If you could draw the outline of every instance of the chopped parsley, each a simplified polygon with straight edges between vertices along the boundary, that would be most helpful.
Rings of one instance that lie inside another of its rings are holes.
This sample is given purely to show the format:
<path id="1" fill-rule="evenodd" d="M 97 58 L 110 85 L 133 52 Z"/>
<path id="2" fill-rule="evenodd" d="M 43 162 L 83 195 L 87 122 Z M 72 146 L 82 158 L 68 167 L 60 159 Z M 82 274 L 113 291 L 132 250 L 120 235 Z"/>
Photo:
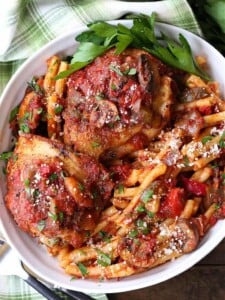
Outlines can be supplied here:
<path id="1" fill-rule="evenodd" d="M 48 239 L 47 242 L 50 247 L 51 247 L 57 244 L 58 242 L 59 244 L 59 238 L 50 238 L 52 239 Z"/>
<path id="2" fill-rule="evenodd" d="M 155 56 L 168 65 L 199 76 L 206 80 L 211 80 L 207 73 L 203 71 L 194 58 L 189 43 L 181 33 L 176 41 L 165 34 L 161 32 L 157 35 L 155 28 L 155 13 L 149 16 L 142 14 L 129 16 L 134 20 L 130 29 L 121 24 L 113 25 L 103 21 L 98 21 L 88 25 L 88 30 L 77 36 L 76 39 L 80 43 L 71 61 L 69 69 L 60 73 L 55 79 L 63 78 L 93 62 L 95 58 L 104 54 L 110 49 L 114 48 L 116 55 L 120 54 L 128 47 L 140 49 L 144 50 Z M 111 69 L 120 75 L 124 74 L 114 66 L 111 66 Z M 134 70 L 130 73 L 133 74 Z"/>
<path id="3" fill-rule="evenodd" d="M 17 106 L 11 110 L 9 118 L 9 122 L 12 122 L 16 117 L 19 111 L 19 106 Z"/>
<path id="4" fill-rule="evenodd" d="M 216 161 L 213 161 L 210 166 L 213 170 L 214 169 L 220 166 L 219 165 Z"/>
<path id="5" fill-rule="evenodd" d="M 124 193 L 124 188 L 123 184 L 119 184 L 118 187 L 118 193 L 120 194 Z"/>
<path id="6" fill-rule="evenodd" d="M 130 75 L 131 76 L 136 74 L 137 72 L 136 68 L 131 68 L 129 69 L 128 69 L 122 73 L 125 75 Z"/>
<path id="7" fill-rule="evenodd" d="M 39 115 L 42 114 L 43 110 L 42 106 L 41 108 L 40 106 L 37 110 L 37 112 Z"/>
<path id="8" fill-rule="evenodd" d="M 93 199 L 97 199 L 99 196 L 99 192 L 96 187 L 95 188 L 91 193 L 92 200 Z"/>
<path id="9" fill-rule="evenodd" d="M 155 215 L 153 212 L 146 210 L 146 212 L 149 218 L 153 218 Z"/>
<path id="10" fill-rule="evenodd" d="M 57 107 L 54 108 L 54 112 L 57 114 L 61 113 L 63 110 L 63 106 L 59 104 L 55 106 Z"/>
<path id="11" fill-rule="evenodd" d="M 146 211 L 146 210 L 144 205 L 140 205 L 136 207 L 136 211 L 141 213 Z"/>
<path id="12" fill-rule="evenodd" d="M 98 254 L 97 261 L 98 265 L 104 266 L 105 267 L 111 265 L 111 259 L 109 255 L 99 250 L 97 250 Z"/>
<path id="13" fill-rule="evenodd" d="M 144 223 L 146 222 L 141 219 L 137 219 L 136 223 L 137 227 L 141 227 L 140 228 L 144 227 Z"/>
<path id="14" fill-rule="evenodd" d="M 4 152 L 0 154 L 0 160 L 8 160 L 13 156 L 13 152 L 11 151 L 7 152 Z"/>
<path id="15" fill-rule="evenodd" d="M 144 205 L 140 205 L 138 206 L 137 206 L 135 210 L 140 213 L 146 213 L 147 214 L 149 218 L 153 218 L 154 217 L 154 213 L 150 211 L 147 210 Z"/>
<path id="16" fill-rule="evenodd" d="M 58 219 L 58 214 L 54 213 L 53 213 L 49 211 L 48 214 L 48 215 L 52 220 L 56 222 Z"/>
<path id="17" fill-rule="evenodd" d="M 2 168 L 2 172 L 5 176 L 7 173 L 7 168 L 5 167 Z"/>
<path id="18" fill-rule="evenodd" d="M 204 146 L 207 142 L 212 140 L 213 138 L 213 136 L 204 136 L 201 141 Z"/>
<path id="19" fill-rule="evenodd" d="M 46 221 L 44 220 L 40 220 L 37 224 L 37 228 L 40 232 L 43 231 L 46 225 Z"/>
<path id="20" fill-rule="evenodd" d="M 86 276 L 88 273 L 88 271 L 84 264 L 80 263 L 77 264 L 77 265 L 82 275 L 82 276 Z"/>
<path id="21" fill-rule="evenodd" d="M 146 190 L 145 190 L 141 196 L 141 201 L 145 203 L 149 202 L 149 201 L 152 197 L 154 193 L 153 190 L 149 189 L 148 189 Z"/>
<path id="22" fill-rule="evenodd" d="M 54 182 L 58 177 L 59 176 L 55 173 L 51 173 L 53 174 L 50 174 L 49 178 L 50 182 Z"/>
<path id="23" fill-rule="evenodd" d="M 219 145 L 221 148 L 225 148 L 225 140 L 224 142 L 225 136 L 225 130 L 221 136 L 220 140 L 219 141 Z"/>
<path id="24" fill-rule="evenodd" d="M 29 124 L 23 123 L 22 122 L 19 126 L 21 131 L 24 133 L 30 133 L 30 129 L 28 125 Z"/>
<path id="25" fill-rule="evenodd" d="M 136 238 L 132 241 L 138 246 L 142 245 L 141 244 L 140 240 L 137 238 Z"/>
<path id="26" fill-rule="evenodd" d="M 59 221 L 62 222 L 63 222 L 64 218 L 64 214 L 61 210 L 58 214 Z"/>
<path id="27" fill-rule="evenodd" d="M 220 207 L 220 204 L 216 203 L 215 206 L 216 211 L 217 210 L 220 209 L 221 205 Z"/>
<path id="28" fill-rule="evenodd" d="M 103 100 L 105 97 L 106 96 L 102 93 L 100 92 L 95 95 L 96 100 Z"/>
<path id="29" fill-rule="evenodd" d="M 84 185 L 79 182 L 78 185 L 80 191 L 83 192 L 85 188 L 84 189 Z"/>
<path id="30" fill-rule="evenodd" d="M 184 164 L 185 166 L 189 166 L 190 162 L 188 157 L 186 154 L 183 158 Z"/>
<path id="31" fill-rule="evenodd" d="M 150 230 L 149 230 L 147 222 L 141 219 L 139 219 L 136 221 L 136 225 L 139 231 L 141 231 L 142 234 L 146 235 L 148 234 Z"/>
<path id="32" fill-rule="evenodd" d="M 41 194 L 40 193 L 39 189 L 34 189 L 33 193 L 32 194 L 32 195 L 34 199 L 39 198 L 37 197 Z"/>
<path id="33" fill-rule="evenodd" d="M 114 66 L 116 65 L 111 64 L 109 67 L 110 70 L 115 72 L 116 73 L 121 76 L 123 76 L 123 74 L 119 68 L 120 67 Z"/>
<path id="34" fill-rule="evenodd" d="M 28 178 L 24 180 L 25 187 L 29 187 L 30 185 L 30 180 Z"/>
<path id="35" fill-rule="evenodd" d="M 27 83 L 30 88 L 36 93 L 40 95 L 43 95 L 44 93 L 44 91 L 43 90 L 37 82 L 35 78 L 33 77 L 30 82 Z"/>
<path id="36" fill-rule="evenodd" d="M 70 281 L 72 281 L 78 279 L 76 276 L 72 276 L 70 279 Z"/>
<path id="37" fill-rule="evenodd" d="M 117 86 L 113 83 L 111 84 L 111 88 L 113 91 L 117 90 Z"/>
<path id="38" fill-rule="evenodd" d="M 107 232 L 103 231 L 99 231 L 99 233 L 98 233 L 100 237 L 103 241 L 108 243 L 109 242 L 111 241 L 112 236 Z"/>
<path id="39" fill-rule="evenodd" d="M 91 143 L 92 148 L 96 148 L 100 147 L 100 143 L 94 141 L 94 142 Z"/>
<path id="40" fill-rule="evenodd" d="M 222 183 L 224 186 L 225 184 L 225 173 L 223 173 L 222 175 L 221 173 Z"/>
<path id="41" fill-rule="evenodd" d="M 138 230 L 136 229 L 132 229 L 129 233 L 129 237 L 132 238 L 134 238 L 138 236 Z"/>

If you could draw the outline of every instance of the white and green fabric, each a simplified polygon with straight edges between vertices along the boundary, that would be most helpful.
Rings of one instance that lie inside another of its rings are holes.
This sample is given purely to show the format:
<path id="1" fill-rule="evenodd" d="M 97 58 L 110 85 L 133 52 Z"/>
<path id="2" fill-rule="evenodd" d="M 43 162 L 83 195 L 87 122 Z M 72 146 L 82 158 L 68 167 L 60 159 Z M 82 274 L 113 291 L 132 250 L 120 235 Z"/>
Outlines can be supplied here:
<path id="1" fill-rule="evenodd" d="M 128 9 L 124 10 L 124 4 L 119 1 L 111 0 L 54 0 L 50 1 L 42 0 L 8 0 L 1 6 L 0 15 L 0 35 L 1 39 L 0 48 L 0 94 L 11 76 L 15 73 L 16 69 L 29 57 L 43 45 L 55 38 L 77 28 L 82 25 L 89 23 L 95 20 L 109 20 L 121 18 L 126 10 L 128 12 L 134 2 L 125 3 Z M 144 12 L 150 14 L 153 10 L 157 9 L 157 14 L 160 21 L 176 25 L 201 35 L 201 31 L 188 4 L 185 0 L 162 0 L 164 1 L 150 2 Z"/>
<path id="2" fill-rule="evenodd" d="M 49 1 L 43 0 L 0 0 L 1 5 L 0 16 L 0 35 L 1 39 L 0 46 L 0 94 L 1 94 L 9 79 L 23 62 L 42 46 L 57 37 L 75 29 L 82 25 L 89 23 L 96 20 L 107 20 L 118 19 L 124 16 L 125 13 L 132 12 L 132 6 L 134 2 L 128 2 L 112 0 L 53 0 Z M 142 13 L 149 14 L 154 11 L 157 13 L 158 22 L 160 21 L 182 27 L 195 33 L 201 36 L 201 31 L 196 21 L 192 11 L 188 4 L 185 0 L 165 0 L 155 2 L 153 1 L 145 2 L 145 7 Z M 24 300 L 45 299 L 21 280 L 13 276 L 7 277 L 0 277 L 0 300 L 11 300 L 13 299 Z M 97 299 L 102 300 L 106 299 L 105 295 L 91 295 Z M 138 8 L 141 9 L 141 4 Z"/>

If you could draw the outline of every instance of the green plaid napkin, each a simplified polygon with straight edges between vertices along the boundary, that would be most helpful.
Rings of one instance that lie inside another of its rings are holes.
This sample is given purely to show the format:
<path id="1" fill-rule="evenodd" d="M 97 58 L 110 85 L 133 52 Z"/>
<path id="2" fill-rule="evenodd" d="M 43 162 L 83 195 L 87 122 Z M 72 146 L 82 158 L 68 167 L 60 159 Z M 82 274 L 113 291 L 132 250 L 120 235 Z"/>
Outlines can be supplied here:
<path id="1" fill-rule="evenodd" d="M 120 18 L 131 9 L 134 2 L 130 3 L 124 2 L 128 9 L 124 11 L 124 5 L 123 1 L 107 0 L 55 0 L 51 1 L 37 0 L 11 0 L 5 1 L 0 13 L 0 34 L 1 38 L 0 49 L 0 95 L 8 81 L 25 59 L 30 56 L 42 46 L 54 38 L 73 30 L 80 26 L 91 22 L 95 20 L 110 20 Z M 149 2 L 147 8 L 142 12 L 150 14 L 155 8 L 158 15 L 158 20 L 168 23 L 187 29 L 201 35 L 201 31 L 189 6 L 185 0 L 162 0 L 164 1 Z M 111 5 L 114 9 L 109 9 Z M 140 2 L 139 8 L 142 7 Z"/>
<path id="2" fill-rule="evenodd" d="M 50 1 L 40 0 L 8 0 L 1 6 L 0 17 L 0 34 L 1 38 L 0 49 L 0 94 L 10 78 L 16 70 L 23 62 L 43 45 L 57 37 L 75 29 L 81 25 L 89 23 L 95 20 L 109 20 L 121 18 L 125 13 L 134 12 L 135 8 L 132 8 L 135 2 L 128 2 L 112 0 L 54 0 Z M 140 2 L 136 8 L 143 13 L 150 14 L 154 11 L 157 13 L 158 19 L 160 21 L 172 24 L 189 30 L 197 34 L 201 35 L 201 31 L 189 6 L 185 0 L 164 0 L 155 2 L 151 1 L 145 3 L 144 8 Z M 21 280 L 13 276 L 8 277 L 0 277 L 0 299 L 4 300 L 17 299 L 23 300 L 34 299 L 45 299 Z M 106 299 L 105 295 L 100 294 L 91 296 L 100 300 Z"/>

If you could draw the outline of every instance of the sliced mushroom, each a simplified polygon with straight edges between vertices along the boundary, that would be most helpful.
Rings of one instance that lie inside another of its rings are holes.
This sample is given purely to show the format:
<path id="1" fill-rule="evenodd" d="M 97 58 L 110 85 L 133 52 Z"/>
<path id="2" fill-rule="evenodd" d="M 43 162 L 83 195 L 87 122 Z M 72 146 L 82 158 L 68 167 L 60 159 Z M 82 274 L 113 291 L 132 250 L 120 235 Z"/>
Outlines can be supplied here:
<path id="1" fill-rule="evenodd" d="M 147 268 L 153 265 L 155 261 L 154 253 L 155 243 L 155 239 L 142 239 L 142 238 L 135 240 L 127 237 L 123 239 L 122 239 L 118 246 L 118 250 L 122 259 L 126 261 L 130 266 L 132 266 L 140 268 Z"/>
<path id="2" fill-rule="evenodd" d="M 186 134 L 187 135 L 191 137 L 195 137 L 199 135 L 200 130 L 202 129 L 204 124 L 204 120 L 200 113 L 196 110 L 191 110 L 193 111 L 188 111 L 184 114 L 182 114 L 176 122 L 175 125 L 176 127 L 184 130 Z"/>
<path id="3" fill-rule="evenodd" d="M 199 240 L 199 233 L 197 225 L 189 219 L 187 219 L 179 218 L 175 226 L 174 233 L 173 235 L 178 244 L 181 248 L 183 253 L 188 253 L 192 251 L 197 247 Z"/>
<path id="4" fill-rule="evenodd" d="M 149 59 L 149 56 L 145 54 L 141 53 L 138 59 L 137 71 L 138 69 L 138 79 L 143 89 L 144 89 L 150 92 L 152 91 L 154 82 L 153 69 Z"/>
<path id="5" fill-rule="evenodd" d="M 112 101 L 106 100 L 99 100 L 97 103 L 96 109 L 92 111 L 90 115 L 89 122 L 94 126 L 100 128 L 104 126 L 106 124 L 111 124 L 115 122 L 119 119 L 118 116 L 118 111 L 116 106 Z"/>
<path id="6" fill-rule="evenodd" d="M 183 92 L 180 98 L 182 102 L 189 102 L 200 99 L 207 97 L 209 97 L 209 94 L 205 87 L 193 87 L 191 88 L 186 88 Z"/>

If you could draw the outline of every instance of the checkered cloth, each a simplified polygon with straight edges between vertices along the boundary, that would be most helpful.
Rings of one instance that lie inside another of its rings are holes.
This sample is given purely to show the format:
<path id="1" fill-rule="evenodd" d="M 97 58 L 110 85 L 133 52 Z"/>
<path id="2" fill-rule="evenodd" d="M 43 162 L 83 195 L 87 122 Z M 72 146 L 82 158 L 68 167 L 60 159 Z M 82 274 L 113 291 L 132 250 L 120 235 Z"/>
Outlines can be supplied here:
<path id="1" fill-rule="evenodd" d="M 123 17 L 126 13 L 138 11 L 147 14 L 151 14 L 154 10 L 157 14 L 158 21 L 160 21 L 182 27 L 201 36 L 201 31 L 189 6 L 185 0 L 165 0 L 156 2 L 152 1 L 140 3 L 130 2 L 111 0 L 54 0 L 50 1 L 42 0 L 8 0 L 1 6 L 0 15 L 0 35 L 1 39 L 0 46 L 0 95 L 8 81 L 22 63 L 45 44 L 57 37 L 75 29 L 82 25 L 89 23 L 96 20 L 108 20 L 117 19 Z M 0 277 L 0 299 L 2 300 L 21 299 L 19 300 L 37 299 L 45 299 L 37 293 L 21 280 L 13 276 L 7 277 Z M 100 300 L 106 299 L 105 295 L 100 294 L 91 296 Z"/>

